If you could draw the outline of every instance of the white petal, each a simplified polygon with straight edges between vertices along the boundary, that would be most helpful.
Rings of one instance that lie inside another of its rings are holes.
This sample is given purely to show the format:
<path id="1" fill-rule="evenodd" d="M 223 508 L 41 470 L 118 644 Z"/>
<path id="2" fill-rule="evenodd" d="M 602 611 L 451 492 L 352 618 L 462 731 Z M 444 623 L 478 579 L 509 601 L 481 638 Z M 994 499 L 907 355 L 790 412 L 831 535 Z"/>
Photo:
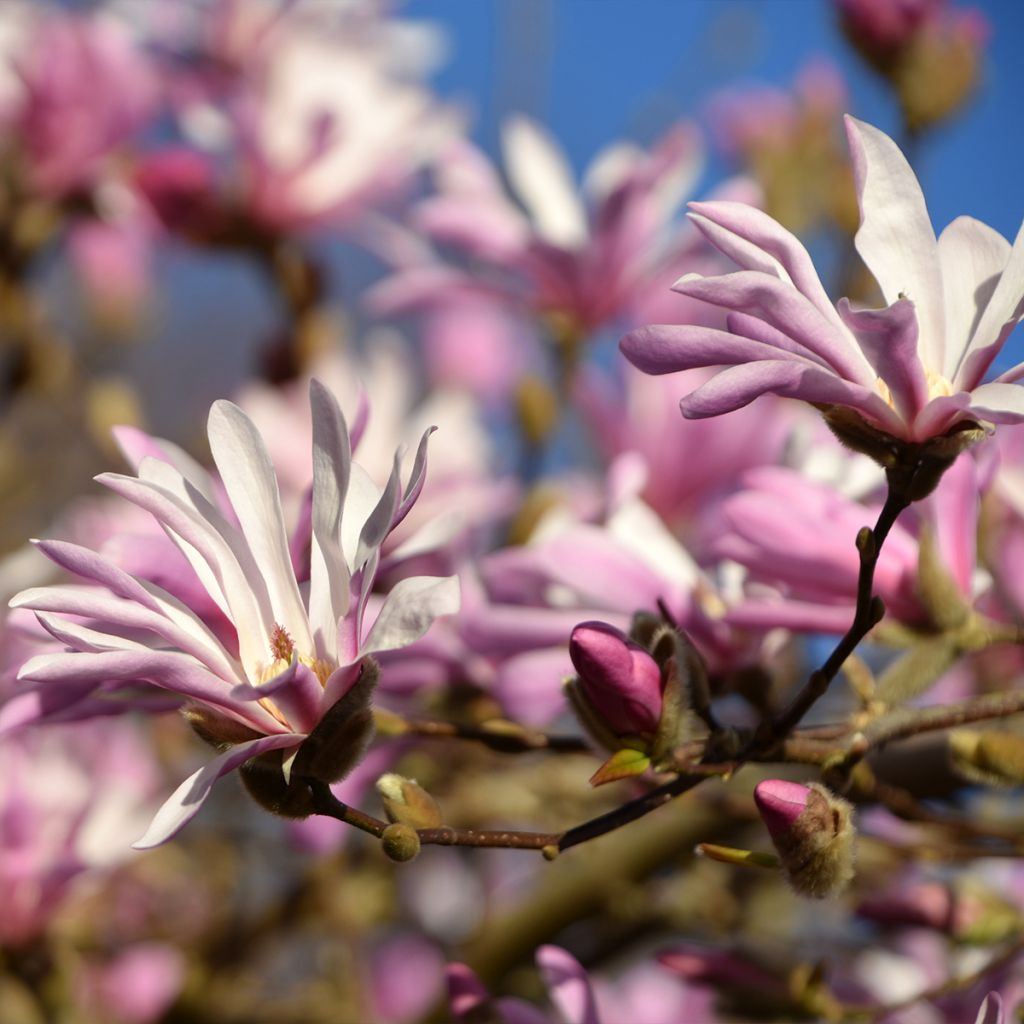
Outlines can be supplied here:
<path id="1" fill-rule="evenodd" d="M 291 562 L 276 476 L 261 437 L 250 419 L 235 404 L 221 400 L 213 404 L 209 418 L 208 431 L 212 454 L 253 556 L 266 584 L 276 623 L 284 627 L 300 650 L 312 650 L 312 645 L 307 614 L 300 597 Z"/>
<path id="2" fill-rule="evenodd" d="M 149 481 L 113 474 L 102 474 L 96 480 L 153 514 L 186 556 L 210 594 L 235 626 L 238 636 L 240 659 L 250 675 L 267 661 L 273 622 L 265 591 L 250 554 L 236 531 L 224 537 L 210 522 L 172 493 Z"/>
<path id="3" fill-rule="evenodd" d="M 949 224 L 939 236 L 938 249 L 942 271 L 946 326 L 946 357 L 942 375 L 952 381 L 978 324 L 997 286 L 999 276 L 1009 260 L 1011 246 L 1001 234 L 981 222 L 962 215 Z"/>
<path id="4" fill-rule="evenodd" d="M 957 372 L 957 386 L 968 387 L 983 376 L 1005 339 L 1008 324 L 1014 323 L 1021 318 L 1024 293 L 1024 223 L 1022 223 L 997 285 L 978 322 L 967 351 L 964 355 Z"/>
<path id="5" fill-rule="evenodd" d="M 359 655 L 403 647 L 420 638 L 438 616 L 457 613 L 461 604 L 458 577 L 412 577 L 402 580 L 391 589 Z"/>
<path id="6" fill-rule="evenodd" d="M 862 219 L 855 241 L 857 250 L 881 287 L 887 305 L 894 303 L 903 295 L 914 303 L 919 325 L 919 348 L 926 367 L 940 371 L 944 365 L 944 351 L 942 283 L 936 240 L 918 181 L 906 159 L 893 140 L 876 128 L 851 117 L 846 118 Z"/>
<path id="7" fill-rule="evenodd" d="M 511 186 L 529 213 L 539 234 L 551 244 L 568 248 L 577 248 L 585 242 L 588 234 L 585 213 L 579 199 L 571 171 L 563 154 L 549 134 L 533 121 L 518 115 L 503 124 L 502 139 L 505 166 Z"/>
<path id="8" fill-rule="evenodd" d="M 311 569 L 309 601 L 309 618 L 318 656 L 334 660 L 336 656 L 337 621 L 348 611 L 350 574 L 341 546 L 342 511 L 348 489 L 351 464 L 351 449 L 345 420 L 335 397 L 315 379 L 309 387 L 313 429 L 313 467 Z"/>
<path id="9" fill-rule="evenodd" d="M 136 849 L 148 849 L 159 845 L 174 837 L 197 813 L 218 779 L 251 758 L 266 751 L 296 745 L 302 742 L 303 736 L 296 734 L 282 734 L 260 738 L 236 745 L 214 759 L 183 782 L 156 814 L 144 835 L 131 846 Z"/>

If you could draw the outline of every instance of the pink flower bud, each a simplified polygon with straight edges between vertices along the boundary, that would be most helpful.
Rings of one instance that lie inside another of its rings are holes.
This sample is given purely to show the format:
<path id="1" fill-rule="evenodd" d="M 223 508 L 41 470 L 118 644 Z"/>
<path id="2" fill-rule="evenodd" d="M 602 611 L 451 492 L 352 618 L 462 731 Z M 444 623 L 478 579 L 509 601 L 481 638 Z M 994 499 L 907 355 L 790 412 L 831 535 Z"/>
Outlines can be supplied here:
<path id="1" fill-rule="evenodd" d="M 773 840 L 786 840 L 801 814 L 805 811 L 813 791 L 806 785 L 784 780 L 772 779 L 763 781 L 755 788 L 754 797 L 762 818 Z"/>
<path id="2" fill-rule="evenodd" d="M 580 691 L 590 706 L 616 735 L 650 736 L 656 732 L 662 711 L 663 682 L 660 668 L 650 654 L 620 631 L 605 623 L 593 621 L 581 624 L 574 629 L 570 639 L 569 654 L 578 673 Z"/>
<path id="3" fill-rule="evenodd" d="M 818 784 L 804 785 L 784 780 L 770 779 L 758 783 L 753 796 L 775 846 L 788 882 L 797 894 L 818 898 L 837 895 L 853 877 L 854 837 L 850 804 Z"/>

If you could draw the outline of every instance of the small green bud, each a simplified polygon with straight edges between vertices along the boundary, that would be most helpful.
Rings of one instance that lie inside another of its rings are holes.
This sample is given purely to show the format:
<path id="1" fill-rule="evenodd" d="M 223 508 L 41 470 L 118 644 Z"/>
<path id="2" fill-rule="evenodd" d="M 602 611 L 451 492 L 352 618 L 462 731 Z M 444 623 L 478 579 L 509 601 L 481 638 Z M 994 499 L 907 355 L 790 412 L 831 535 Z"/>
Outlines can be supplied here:
<path id="1" fill-rule="evenodd" d="M 421 847 L 420 839 L 415 829 L 409 825 L 401 823 L 393 823 L 386 828 L 381 836 L 381 843 L 382 849 L 386 856 L 393 861 L 402 863 L 412 860 L 419 854 Z"/>
<path id="2" fill-rule="evenodd" d="M 381 797 L 388 820 L 393 823 L 401 823 L 417 828 L 437 828 L 443 825 L 442 813 L 435 799 L 414 780 L 389 772 L 376 781 L 376 788 Z"/>

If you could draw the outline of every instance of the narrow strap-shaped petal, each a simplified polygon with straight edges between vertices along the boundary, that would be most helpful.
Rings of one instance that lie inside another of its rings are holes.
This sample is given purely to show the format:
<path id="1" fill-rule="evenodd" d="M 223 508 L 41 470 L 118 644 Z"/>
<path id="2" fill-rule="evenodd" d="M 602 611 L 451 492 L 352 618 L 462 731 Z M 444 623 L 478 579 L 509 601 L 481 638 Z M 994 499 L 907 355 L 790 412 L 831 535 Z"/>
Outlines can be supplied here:
<path id="1" fill-rule="evenodd" d="M 282 725 L 260 706 L 236 701 L 230 696 L 230 684 L 211 673 L 189 656 L 176 652 L 139 651 L 113 651 L 87 654 L 73 653 L 44 654 L 33 657 L 19 671 L 19 679 L 42 683 L 72 681 L 87 689 L 89 684 L 120 683 L 149 683 L 218 708 L 240 721 L 263 732 L 277 733 L 282 731 Z"/>
<path id="2" fill-rule="evenodd" d="M 309 387 L 313 430 L 313 495 L 311 511 L 312 538 L 310 571 L 309 620 L 317 656 L 332 659 L 337 656 L 336 641 L 337 622 L 348 610 L 350 573 L 341 545 L 341 532 L 344 502 L 348 491 L 351 463 L 351 450 L 344 418 L 334 396 L 315 379 Z"/>
<path id="3" fill-rule="evenodd" d="M 906 436 L 907 427 L 890 406 L 875 392 L 843 380 L 831 373 L 798 362 L 762 361 L 755 363 L 735 366 L 725 369 L 695 391 L 681 400 L 680 406 L 685 417 L 696 419 L 719 415 L 745 406 L 762 394 L 771 393 L 812 402 L 843 405 L 858 409 L 888 432 L 898 436 Z"/>
<path id="4" fill-rule="evenodd" d="M 280 734 L 248 741 L 234 746 L 214 759 L 183 782 L 159 810 L 143 836 L 132 845 L 136 849 L 148 849 L 160 845 L 174 837 L 196 815 L 218 779 L 250 759 L 269 750 L 286 748 L 301 743 L 303 736 L 295 734 Z"/>
<path id="5" fill-rule="evenodd" d="M 43 611 L 36 611 L 36 618 L 40 625 L 52 636 L 61 643 L 75 651 L 90 653 L 117 650 L 144 651 L 151 649 L 143 644 L 118 635 L 104 632 L 55 616 Z"/>
<path id="6" fill-rule="evenodd" d="M 153 514 L 203 579 L 212 578 L 216 585 L 209 589 L 211 596 L 236 627 L 241 660 L 249 676 L 254 678 L 269 656 L 271 632 L 274 624 L 262 580 L 243 546 L 220 533 L 207 521 L 167 490 L 147 481 L 115 474 L 102 474 L 96 480 Z"/>
<path id="7" fill-rule="evenodd" d="M 838 327 L 839 322 L 836 312 L 819 278 L 809 254 L 799 239 L 762 210 L 746 203 L 718 201 L 690 203 L 691 219 L 715 245 L 746 269 L 778 273 L 779 266 L 793 286 L 811 302 L 825 318 Z M 774 269 L 767 269 L 765 264 L 774 265 Z"/>
<path id="8" fill-rule="evenodd" d="M 792 286 L 772 276 L 752 271 L 739 271 L 734 273 L 705 278 L 695 275 L 685 277 L 673 284 L 673 290 L 733 311 L 740 311 L 754 314 L 819 356 L 843 378 L 857 384 L 873 386 L 874 375 L 849 332 L 825 318 L 812 303 Z"/>
<path id="9" fill-rule="evenodd" d="M 25 590 L 12 599 L 10 606 L 30 608 L 35 611 L 82 616 L 95 619 L 116 631 L 114 635 L 125 635 L 119 631 L 145 630 L 153 633 L 181 651 L 191 655 L 216 674 L 226 679 L 236 679 L 240 669 L 206 628 L 197 620 L 198 629 L 182 628 L 158 611 L 154 611 L 133 601 L 120 598 L 94 588 L 62 585 Z"/>
<path id="10" fill-rule="evenodd" d="M 822 358 L 783 332 L 755 316 L 742 312 L 732 311 L 726 315 L 726 325 L 729 332 L 738 336 L 763 343 L 777 349 L 782 352 L 802 357 L 827 370 L 833 369 Z"/>
<path id="11" fill-rule="evenodd" d="M 142 461 L 147 458 L 154 458 L 169 464 L 211 502 L 215 502 L 214 487 L 209 473 L 190 455 L 177 445 L 164 439 L 155 438 L 136 428 L 125 426 L 113 428 L 113 434 L 118 446 L 134 470 L 138 472 Z"/>
<path id="12" fill-rule="evenodd" d="M 354 572 L 364 566 L 371 553 L 379 549 L 390 530 L 399 506 L 401 494 L 400 469 L 401 464 L 400 453 L 396 452 L 390 476 L 376 505 L 370 513 L 361 530 L 353 568 Z"/>
<path id="13" fill-rule="evenodd" d="M 936 239 L 917 178 L 898 146 L 877 128 L 847 116 L 846 124 L 861 214 L 861 224 L 855 237 L 857 251 L 877 281 L 889 306 L 903 296 L 912 300 L 917 310 L 921 350 L 925 366 L 940 373 L 945 365 L 944 315 L 941 273 Z"/>
<path id="14" fill-rule="evenodd" d="M 360 653 L 364 655 L 407 646 L 424 635 L 437 617 L 458 613 L 460 601 L 458 576 L 440 577 L 418 576 L 400 580 L 389 592 Z"/>
<path id="15" fill-rule="evenodd" d="M 57 564 L 69 572 L 104 586 L 116 596 L 137 604 L 169 620 L 178 631 L 196 639 L 208 652 L 205 657 L 196 653 L 198 657 L 217 671 L 230 665 L 229 674 L 235 675 L 235 662 L 207 625 L 178 599 L 153 583 L 135 578 L 98 554 L 86 548 L 67 542 L 45 540 L 33 542 Z M 189 648 L 163 634 L 171 642 L 185 650 Z"/>
<path id="16" fill-rule="evenodd" d="M 410 476 L 400 503 L 390 526 L 392 530 L 402 522 L 415 503 L 423 489 L 427 465 L 427 446 L 429 438 L 437 430 L 437 426 L 431 426 L 425 430 L 419 443 Z"/>
<path id="17" fill-rule="evenodd" d="M 208 429 L 211 452 L 256 563 L 263 577 L 272 606 L 275 622 L 286 628 L 299 648 L 308 651 L 313 647 L 306 610 L 302 604 L 291 563 L 279 492 L 274 470 L 262 439 L 251 420 L 233 403 L 222 400 L 214 403 L 209 416 Z"/>
<path id="18" fill-rule="evenodd" d="M 529 213 L 539 234 L 551 244 L 571 248 L 581 245 L 587 238 L 586 218 L 566 158 L 553 139 L 537 124 L 522 115 L 507 120 L 502 129 L 502 144 L 505 167 L 512 188 Z"/>
<path id="19" fill-rule="evenodd" d="M 763 342 L 714 328 L 692 325 L 651 325 L 634 330 L 621 339 L 619 347 L 632 364 L 648 374 L 664 374 L 702 367 L 742 364 L 765 360 L 793 359 L 810 366 L 810 361 L 794 352 L 789 352 Z"/>
<path id="20" fill-rule="evenodd" d="M 976 329 L 998 285 L 999 279 L 1011 255 L 1011 246 L 1000 233 L 972 217 L 962 216 L 952 221 L 942 232 L 937 242 L 942 273 L 947 349 L 942 373 L 948 380 L 953 381 Z"/>

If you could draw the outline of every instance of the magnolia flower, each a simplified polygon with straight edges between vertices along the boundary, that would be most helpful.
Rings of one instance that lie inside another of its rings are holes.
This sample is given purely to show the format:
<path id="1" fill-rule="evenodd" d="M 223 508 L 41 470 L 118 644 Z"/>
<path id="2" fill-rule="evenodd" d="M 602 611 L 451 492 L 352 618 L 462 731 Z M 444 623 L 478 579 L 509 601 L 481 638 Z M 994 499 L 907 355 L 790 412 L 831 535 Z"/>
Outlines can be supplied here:
<path id="1" fill-rule="evenodd" d="M 308 584 L 299 585 L 288 544 L 277 481 L 262 439 L 244 412 L 228 401 L 215 402 L 209 417 L 210 446 L 229 505 L 219 508 L 212 480 L 183 453 L 166 444 L 153 449 L 170 459 L 141 458 L 137 477 L 104 473 L 99 482 L 151 513 L 182 552 L 235 634 L 225 643 L 185 604 L 154 584 L 123 571 L 98 554 L 73 544 L 43 540 L 38 546 L 59 565 L 96 586 L 32 588 L 14 597 L 12 606 L 34 608 L 41 623 L 71 650 L 28 660 L 19 676 L 40 686 L 100 689 L 144 681 L 187 698 L 186 713 L 199 734 L 223 751 L 179 787 L 158 814 L 137 847 L 154 846 L 172 837 L 193 817 L 220 776 L 241 765 L 252 795 L 274 811 L 299 817 L 310 812 L 303 777 L 334 783 L 360 758 L 373 727 L 368 702 L 377 671 L 369 655 L 409 643 L 423 634 L 436 616 L 458 610 L 456 578 L 409 577 L 395 584 L 368 631 L 364 618 L 385 538 L 409 511 L 423 485 L 428 431 L 422 439 L 408 485 L 401 489 L 398 459 L 382 493 L 351 456 L 348 429 L 334 397 L 315 380 L 310 389 L 313 424 L 313 481 L 309 535 Z M 276 759 L 252 760 L 274 750 Z"/>
<path id="2" fill-rule="evenodd" d="M 861 431 L 883 431 L 882 441 L 923 442 L 963 429 L 976 439 L 978 425 L 1024 421 L 1024 390 L 1015 383 L 1024 375 L 1024 364 L 1013 367 L 989 384 L 981 381 L 1024 310 L 1024 231 L 1012 247 L 998 232 L 969 217 L 958 217 L 936 240 L 916 177 L 896 145 L 875 127 L 846 118 L 862 219 L 855 246 L 879 284 L 887 306 L 860 310 L 845 299 L 832 306 L 805 250 L 797 239 L 761 211 L 734 203 L 691 204 L 691 218 L 708 239 L 740 265 L 740 271 L 715 277 L 684 276 L 674 287 L 679 292 L 729 309 L 726 331 L 699 326 L 648 326 L 625 336 L 621 347 L 629 359 L 648 373 L 666 373 L 696 367 L 726 365 L 725 369 L 683 399 L 682 412 L 688 419 L 714 416 L 740 408 L 767 391 L 824 406 L 827 415 Z"/>

